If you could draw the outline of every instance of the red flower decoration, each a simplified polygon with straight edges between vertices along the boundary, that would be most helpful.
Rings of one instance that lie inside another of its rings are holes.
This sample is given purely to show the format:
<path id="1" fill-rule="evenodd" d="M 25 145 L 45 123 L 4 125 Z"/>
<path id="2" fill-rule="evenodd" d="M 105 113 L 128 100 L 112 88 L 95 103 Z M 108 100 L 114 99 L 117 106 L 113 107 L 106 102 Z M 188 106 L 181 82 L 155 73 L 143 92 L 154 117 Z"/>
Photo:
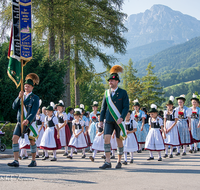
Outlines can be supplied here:
<path id="1" fill-rule="evenodd" d="M 194 111 L 191 113 L 196 114 L 198 113 Z"/>
<path id="2" fill-rule="evenodd" d="M 111 78 L 115 78 L 115 76 L 114 76 Z"/>
<path id="3" fill-rule="evenodd" d="M 95 115 L 94 117 L 93 115 L 92 119 L 96 119 Z"/>
<path id="4" fill-rule="evenodd" d="M 178 113 L 179 115 L 183 115 L 184 113 L 180 111 Z"/>
<path id="5" fill-rule="evenodd" d="M 135 118 L 138 118 L 138 115 L 136 113 Z"/>

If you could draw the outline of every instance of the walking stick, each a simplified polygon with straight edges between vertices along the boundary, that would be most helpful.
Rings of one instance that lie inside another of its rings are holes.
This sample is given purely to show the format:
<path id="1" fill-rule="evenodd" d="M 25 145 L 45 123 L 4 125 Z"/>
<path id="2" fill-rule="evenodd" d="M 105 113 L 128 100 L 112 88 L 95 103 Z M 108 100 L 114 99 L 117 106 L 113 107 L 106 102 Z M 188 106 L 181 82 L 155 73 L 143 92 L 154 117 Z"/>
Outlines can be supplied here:
<path id="1" fill-rule="evenodd" d="M 24 119 L 23 116 L 24 114 L 23 109 L 24 105 L 23 100 L 24 102 L 24 96 L 22 96 L 21 101 L 21 134 L 23 134 L 23 124 L 22 124 Z M 21 58 L 21 91 L 24 91 L 23 86 L 23 61 Z"/>

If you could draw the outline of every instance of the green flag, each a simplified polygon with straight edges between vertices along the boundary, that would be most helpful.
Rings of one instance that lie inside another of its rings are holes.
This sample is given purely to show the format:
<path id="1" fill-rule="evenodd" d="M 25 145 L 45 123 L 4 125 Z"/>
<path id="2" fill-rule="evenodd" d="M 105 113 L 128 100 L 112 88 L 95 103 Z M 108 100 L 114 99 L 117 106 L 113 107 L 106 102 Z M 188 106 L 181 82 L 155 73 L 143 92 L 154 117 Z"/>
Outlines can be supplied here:
<path id="1" fill-rule="evenodd" d="M 17 88 L 20 86 L 21 78 L 21 65 L 20 58 L 17 56 L 13 54 L 14 45 L 13 44 L 13 39 L 12 30 L 11 33 L 10 42 L 9 46 L 8 55 L 9 61 L 7 73 L 9 77 L 15 84 Z"/>

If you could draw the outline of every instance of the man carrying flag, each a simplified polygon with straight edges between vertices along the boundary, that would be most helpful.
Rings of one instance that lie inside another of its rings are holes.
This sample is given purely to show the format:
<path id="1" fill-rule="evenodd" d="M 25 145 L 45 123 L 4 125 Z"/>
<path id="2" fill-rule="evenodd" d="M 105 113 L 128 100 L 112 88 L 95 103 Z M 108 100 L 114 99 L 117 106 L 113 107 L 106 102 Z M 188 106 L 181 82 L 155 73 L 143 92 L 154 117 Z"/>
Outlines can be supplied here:
<path id="1" fill-rule="evenodd" d="M 118 162 L 116 166 L 116 170 L 117 169 L 121 168 L 121 159 L 123 152 L 123 141 L 122 143 L 123 138 L 126 138 L 126 131 L 125 127 L 124 122 L 123 122 L 128 112 L 129 108 L 129 99 L 126 91 L 118 87 L 118 84 L 120 81 L 118 73 L 122 72 L 123 68 L 118 65 L 116 65 L 111 68 L 110 73 L 111 74 L 108 80 L 109 82 L 110 89 L 106 90 L 105 93 L 103 100 L 101 109 L 100 122 L 100 126 L 103 127 L 103 122 L 106 117 L 106 121 L 104 131 L 104 148 L 106 156 L 106 161 L 102 166 L 98 168 L 102 169 L 111 168 L 110 156 L 111 148 L 110 139 L 111 141 L 111 136 L 114 130 L 116 135 L 118 147 Z M 119 134 L 122 133 L 122 136 Z"/>
<path id="2" fill-rule="evenodd" d="M 13 133 L 13 139 L 12 137 L 13 143 L 14 160 L 12 163 L 8 163 L 8 166 L 17 167 L 19 167 L 18 156 L 19 158 L 19 146 L 18 141 L 20 136 L 22 136 L 23 138 L 24 133 L 28 133 L 30 142 L 30 147 L 32 155 L 32 162 L 27 166 L 30 167 L 35 167 L 36 165 L 35 157 L 36 155 L 36 148 L 37 148 L 33 137 L 37 138 L 37 132 L 36 132 L 34 127 L 32 126 L 39 108 L 39 97 L 36 95 L 32 93 L 34 86 L 39 84 L 39 79 L 38 75 L 34 73 L 31 73 L 26 76 L 24 86 L 25 93 L 24 91 L 20 91 L 18 96 L 13 103 L 13 109 L 17 110 L 18 111 L 17 116 L 17 123 Z M 24 108 L 24 119 L 22 123 L 23 125 L 23 131 L 21 131 L 21 100 L 23 96 Z M 33 135 L 32 137 L 30 134 L 31 132 Z"/>

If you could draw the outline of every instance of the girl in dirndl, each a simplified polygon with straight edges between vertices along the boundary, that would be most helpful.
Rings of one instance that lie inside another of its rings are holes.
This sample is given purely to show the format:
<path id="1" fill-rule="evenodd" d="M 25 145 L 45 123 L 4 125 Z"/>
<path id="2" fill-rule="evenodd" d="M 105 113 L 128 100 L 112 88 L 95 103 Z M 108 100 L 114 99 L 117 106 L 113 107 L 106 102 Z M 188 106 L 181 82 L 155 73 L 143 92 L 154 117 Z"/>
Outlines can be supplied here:
<path id="1" fill-rule="evenodd" d="M 130 164 L 131 163 L 133 163 L 133 153 L 138 150 L 138 144 L 135 133 L 137 130 L 137 124 L 135 120 L 130 120 L 130 117 L 132 112 L 130 109 L 125 119 L 125 124 L 127 133 L 127 137 L 124 141 L 123 143 L 124 147 L 124 160 L 123 164 L 126 165 L 127 165 L 127 152 L 129 152 L 131 156 Z"/>
<path id="2" fill-rule="evenodd" d="M 98 151 L 100 152 L 104 152 L 104 128 L 105 124 L 103 124 L 103 128 L 101 127 L 100 126 L 100 122 L 97 122 L 96 125 L 96 135 L 92 145 L 92 149 L 94 150 L 93 152 L 93 156 L 91 156 L 89 157 L 92 162 L 94 162 L 95 157 Z M 100 113 L 98 116 L 98 120 L 100 121 Z"/>
<path id="3" fill-rule="evenodd" d="M 74 110 L 73 108 L 68 108 L 68 112 L 67 116 L 68 124 L 70 130 L 71 136 L 72 134 L 72 122 L 74 119 L 74 114 L 73 116 Z"/>
<path id="4" fill-rule="evenodd" d="M 81 109 L 77 108 L 73 110 L 75 111 L 74 116 L 75 120 L 72 121 L 72 127 L 73 135 L 72 135 L 69 143 L 69 147 L 71 147 L 71 154 L 68 156 L 66 157 L 71 159 L 73 158 L 73 154 L 74 148 L 77 149 L 82 149 L 82 158 L 85 158 L 85 148 L 89 147 L 87 145 L 86 139 L 84 133 L 84 121 L 80 119 L 82 111 Z"/>
<path id="5" fill-rule="evenodd" d="M 150 127 L 148 135 L 147 134 L 145 145 L 145 149 L 150 151 L 150 157 L 146 160 L 154 160 L 153 154 L 152 151 L 157 151 L 158 153 L 158 161 L 162 161 L 161 155 L 161 151 L 164 150 L 164 142 L 163 137 L 161 131 L 163 132 L 164 137 L 165 139 L 165 134 L 163 128 L 163 120 L 159 117 L 158 116 L 158 112 L 157 107 L 154 103 L 153 105 L 152 103 L 151 108 L 149 111 L 150 115 L 149 121 L 149 125 Z"/>
<path id="6" fill-rule="evenodd" d="M 164 158 L 167 158 L 168 156 L 168 147 L 170 144 L 170 154 L 169 158 L 173 158 L 173 147 L 176 146 L 180 146 L 180 143 L 178 133 L 177 120 L 178 122 L 178 115 L 174 108 L 173 110 L 173 105 L 174 97 L 172 96 L 170 96 L 169 100 L 166 105 L 168 110 L 164 111 L 164 130 L 166 135 L 166 139 L 164 140 L 165 144 L 165 153 Z"/>
<path id="7" fill-rule="evenodd" d="M 67 156 L 68 154 L 68 146 L 71 136 L 70 130 L 67 124 L 67 115 L 65 111 L 63 111 L 64 105 L 64 103 L 61 99 L 57 105 L 57 111 L 56 116 L 58 119 L 58 123 L 60 138 L 61 146 L 64 147 L 65 147 L 65 154 L 64 152 L 63 156 Z"/>
<path id="8" fill-rule="evenodd" d="M 38 138 L 36 141 L 37 148 L 36 153 L 36 158 L 39 158 L 39 154 L 38 150 L 40 146 L 41 140 L 44 133 L 45 128 L 44 125 L 45 118 L 44 114 L 40 113 L 40 108 L 39 108 L 37 113 L 36 116 L 36 125 L 38 128 L 39 137 Z M 41 98 L 39 101 L 39 107 L 41 106 L 42 102 Z"/>
<path id="9" fill-rule="evenodd" d="M 45 119 L 45 131 L 41 140 L 40 148 L 45 150 L 45 157 L 41 160 L 45 160 L 49 158 L 48 151 L 49 150 L 53 150 L 53 157 L 51 160 L 51 161 L 55 161 L 57 160 L 56 155 L 56 151 L 57 149 L 61 149 L 60 137 L 59 132 L 58 121 L 57 117 L 53 114 L 54 110 L 52 106 L 48 106 L 46 109 L 47 113 L 47 115 Z"/>
<path id="10" fill-rule="evenodd" d="M 183 145 L 183 151 L 182 155 L 185 156 L 186 154 L 186 149 L 187 145 L 188 145 L 192 144 L 191 127 L 191 120 L 192 110 L 184 105 L 185 101 L 186 101 L 185 96 L 186 95 L 181 95 L 180 97 L 176 98 L 178 102 L 178 106 L 179 105 L 176 109 L 176 111 L 178 115 L 178 120 L 177 124 L 178 128 L 178 132 L 180 140 L 180 144 Z M 177 146 L 177 152 L 176 156 L 180 155 L 180 146 Z"/>
<path id="11" fill-rule="evenodd" d="M 140 109 L 140 105 L 137 99 L 133 101 L 134 103 L 134 111 L 133 111 L 131 116 L 131 120 L 135 120 L 137 123 L 137 131 L 135 132 L 137 139 L 137 140 L 139 144 L 139 148 L 138 153 L 141 153 L 142 151 L 142 145 L 145 144 L 145 141 L 147 134 L 146 128 L 144 128 L 145 116 L 144 112 L 141 110 Z"/>
<path id="12" fill-rule="evenodd" d="M 23 159 L 28 159 L 27 149 L 30 149 L 30 143 L 29 138 L 27 133 L 25 133 L 24 136 L 24 138 L 22 138 L 20 137 L 18 141 L 19 145 L 20 150 L 21 149 L 19 158 L 21 161 L 21 159 L 25 160 Z"/>
<path id="13" fill-rule="evenodd" d="M 192 108 L 191 123 L 191 132 L 194 144 L 194 153 L 198 152 L 197 151 L 197 146 L 200 141 L 200 110 L 198 106 L 199 100 L 197 97 L 197 95 L 193 94 L 193 97 L 191 99 L 192 105 L 191 110 Z M 188 151 L 192 153 L 192 145 L 190 145 L 190 151 Z"/>

